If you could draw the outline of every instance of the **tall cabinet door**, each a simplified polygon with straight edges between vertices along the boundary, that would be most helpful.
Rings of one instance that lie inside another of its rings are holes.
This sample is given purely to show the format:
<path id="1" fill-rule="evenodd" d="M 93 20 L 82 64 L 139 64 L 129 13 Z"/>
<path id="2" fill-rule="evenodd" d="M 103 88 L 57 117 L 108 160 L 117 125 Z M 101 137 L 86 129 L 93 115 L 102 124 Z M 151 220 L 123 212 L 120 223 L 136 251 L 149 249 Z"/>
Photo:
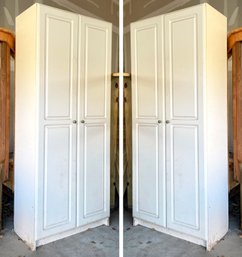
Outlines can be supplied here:
<path id="1" fill-rule="evenodd" d="M 132 54 L 131 58 L 132 68 L 132 110 L 133 122 L 132 126 L 133 134 L 133 216 L 143 220 L 165 226 L 165 214 L 166 210 L 165 197 L 165 180 L 164 145 L 165 141 L 164 134 L 164 87 L 163 46 L 162 27 L 163 21 L 162 16 L 131 24 L 131 44 Z"/>
<path id="2" fill-rule="evenodd" d="M 203 132 L 203 51 L 204 37 L 203 38 L 202 8 L 197 7 L 195 8 L 189 8 L 182 11 L 172 13 L 165 16 L 165 42 L 166 84 L 166 114 L 167 150 L 166 154 L 167 166 L 167 227 L 177 231 L 185 233 L 199 237 L 204 236 L 204 191 L 203 154 L 203 142 L 202 138 Z"/>
<path id="3" fill-rule="evenodd" d="M 79 24 L 79 50 L 78 85 L 79 89 L 78 96 L 78 141 L 77 174 L 78 187 L 77 192 L 77 217 L 78 225 L 82 225 L 105 218 L 109 217 L 110 208 L 109 204 L 110 180 L 110 115 L 111 69 L 111 37 L 112 29 L 109 23 L 86 17 L 80 17 Z"/>
<path id="4" fill-rule="evenodd" d="M 76 96 L 77 76 L 76 72 L 77 66 L 76 55 L 77 57 L 77 40 L 78 16 L 70 13 L 45 6 L 38 6 L 38 22 L 37 37 L 38 53 L 36 57 L 39 64 L 38 69 L 39 93 L 39 160 L 38 165 L 39 169 L 38 182 L 38 198 L 36 202 L 38 210 L 37 223 L 37 237 L 38 239 L 59 233 L 75 227 L 76 206 L 76 168 L 75 164 L 76 144 L 75 140 L 76 134 Z"/>

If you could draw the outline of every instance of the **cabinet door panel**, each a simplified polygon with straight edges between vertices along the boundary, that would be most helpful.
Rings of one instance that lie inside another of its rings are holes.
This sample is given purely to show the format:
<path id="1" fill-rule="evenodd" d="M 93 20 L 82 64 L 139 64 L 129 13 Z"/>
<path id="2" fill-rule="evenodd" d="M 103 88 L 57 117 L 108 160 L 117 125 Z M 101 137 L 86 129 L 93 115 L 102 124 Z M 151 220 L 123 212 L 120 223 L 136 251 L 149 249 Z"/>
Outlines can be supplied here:
<path id="1" fill-rule="evenodd" d="M 106 186 L 107 169 L 105 161 L 104 156 L 106 156 L 106 136 L 105 132 L 106 130 L 105 125 L 92 124 L 85 126 L 84 141 L 84 190 L 83 188 L 84 195 L 84 217 L 87 218 L 96 214 L 104 212 L 106 207 L 105 204 L 106 195 L 105 184 Z"/>
<path id="2" fill-rule="evenodd" d="M 78 162 L 77 166 L 78 192 L 77 198 L 78 208 L 77 212 L 78 218 L 78 226 L 86 224 L 109 216 L 109 145 L 109 129 L 107 128 L 108 124 L 91 122 L 93 123 L 80 125 L 79 129 L 78 146 Z"/>
<path id="3" fill-rule="evenodd" d="M 72 162 L 73 154 L 73 149 L 75 149 L 73 138 L 75 134 L 71 125 L 48 125 L 45 127 L 44 140 L 44 148 L 43 146 L 44 155 L 43 162 L 40 167 L 43 165 L 43 173 L 40 180 L 44 182 L 39 189 L 40 193 L 41 219 L 38 234 L 40 238 L 44 236 L 51 235 L 67 229 L 75 227 L 75 209 L 74 205 L 75 199 L 75 187 L 74 183 L 75 179 L 75 175 L 73 172 L 75 169 Z"/>
<path id="4" fill-rule="evenodd" d="M 201 84 L 202 74 L 202 65 L 201 61 L 202 55 L 201 48 L 202 42 L 199 41 L 202 40 L 200 31 L 201 29 L 201 18 L 195 13 L 186 12 L 182 13 L 180 11 L 180 14 L 176 16 L 175 14 L 167 15 L 165 21 L 166 45 L 166 87 L 167 97 L 166 99 L 167 105 L 166 113 L 167 119 L 180 120 L 198 120 L 199 105 L 198 96 L 201 92 L 199 92 L 199 85 Z"/>
<path id="5" fill-rule="evenodd" d="M 45 63 L 44 65 L 45 69 L 45 76 L 44 80 L 45 86 L 45 119 L 71 119 L 72 110 L 72 97 L 73 87 L 76 86 L 73 76 L 75 72 L 73 69 L 77 66 L 73 64 L 75 50 L 73 51 L 77 43 L 73 41 L 78 37 L 72 33 L 76 32 L 73 22 L 74 21 L 67 18 L 60 18 L 59 16 L 48 14 L 46 18 L 44 49 Z"/>
<path id="6" fill-rule="evenodd" d="M 158 44 L 157 40 L 159 31 L 158 30 L 158 24 L 152 24 L 149 26 L 145 26 L 135 29 L 134 33 L 134 60 L 133 58 L 135 73 L 134 71 L 135 85 L 135 104 L 136 109 L 135 118 L 149 118 L 158 119 L 158 72 L 157 68 L 158 50 Z"/>
<path id="7" fill-rule="evenodd" d="M 136 168 L 135 172 L 137 181 L 136 194 L 137 202 L 135 207 L 137 212 L 143 213 L 145 215 L 158 218 L 158 210 L 159 200 L 158 192 L 159 194 L 158 185 L 158 173 L 158 162 L 159 164 L 158 155 L 158 144 L 159 140 L 158 131 L 158 125 L 139 124 L 136 129 L 137 133 L 136 138 L 137 159 Z M 149 185 L 153 185 L 152 187 Z"/>
<path id="8" fill-rule="evenodd" d="M 108 95 L 107 80 L 107 72 L 108 66 L 109 50 L 107 46 L 109 38 L 107 29 L 90 23 L 86 22 L 84 26 L 84 31 L 85 39 L 84 43 L 85 53 L 85 68 L 84 72 L 85 98 L 85 118 L 107 118 L 107 100 Z"/>
<path id="9" fill-rule="evenodd" d="M 169 192 L 168 208 L 169 212 L 168 217 L 168 224 L 171 228 L 175 225 L 189 227 L 198 230 L 200 225 L 199 216 L 199 172 L 198 153 L 199 149 L 198 142 L 198 130 L 197 126 L 171 125 L 169 131 L 169 153 L 167 150 L 167 154 L 170 155 L 169 172 L 168 178 L 169 182 L 168 188 Z"/>
<path id="10" fill-rule="evenodd" d="M 161 17 L 154 18 L 132 24 L 131 29 L 132 67 L 132 109 L 133 121 L 132 125 L 133 131 L 133 214 L 135 218 L 139 218 L 143 220 L 165 226 L 165 214 L 166 210 L 165 197 L 165 188 L 164 135 L 164 109 L 164 85 L 163 47 L 162 27 L 163 21 Z"/>
<path id="11" fill-rule="evenodd" d="M 165 33 L 166 37 L 165 41 L 166 83 L 166 119 L 170 122 L 166 126 L 167 144 L 166 142 L 167 178 L 167 227 L 180 232 L 199 237 L 203 237 L 205 232 L 204 227 L 200 224 L 204 223 L 204 186 L 203 135 L 203 54 L 204 49 L 203 44 L 203 32 L 202 9 L 195 6 L 192 10 L 188 9 L 165 15 Z"/>
<path id="12" fill-rule="evenodd" d="M 78 146 L 77 183 L 77 218 L 78 226 L 93 222 L 101 219 L 109 217 L 110 208 L 109 204 L 110 180 L 110 121 L 111 65 L 111 27 L 109 23 L 86 17 L 81 17 L 79 21 L 79 64 L 78 75 L 79 79 L 78 106 L 78 119 L 85 123 L 79 123 L 78 128 Z"/>
<path id="13" fill-rule="evenodd" d="M 38 204 L 37 235 L 38 239 L 59 233 L 75 227 L 76 223 L 76 129 L 76 125 L 71 122 L 76 119 L 76 115 L 77 61 L 77 41 L 78 15 L 67 12 L 46 6 L 39 6 L 40 30 L 38 31 L 39 63 L 38 67 L 39 91 L 39 159 L 38 166 L 39 170 L 38 181 L 39 186 L 38 191 Z"/>
<path id="14" fill-rule="evenodd" d="M 166 198 L 165 189 L 165 178 L 164 143 L 165 145 L 164 138 L 165 131 L 162 125 L 145 122 L 140 123 L 136 125 L 134 142 L 133 146 L 135 150 L 134 154 L 133 177 L 133 213 L 134 217 L 143 219 L 144 220 L 164 226 L 166 222 L 165 217 L 166 208 L 165 207 L 166 203 L 165 196 Z"/>

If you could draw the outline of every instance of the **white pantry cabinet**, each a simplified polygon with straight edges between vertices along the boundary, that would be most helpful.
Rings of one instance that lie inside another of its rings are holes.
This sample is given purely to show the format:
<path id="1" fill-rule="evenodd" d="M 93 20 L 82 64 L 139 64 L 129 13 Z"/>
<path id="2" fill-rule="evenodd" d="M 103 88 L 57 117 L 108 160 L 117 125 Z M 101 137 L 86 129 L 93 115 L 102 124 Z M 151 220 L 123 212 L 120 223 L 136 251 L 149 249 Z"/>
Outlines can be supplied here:
<path id="1" fill-rule="evenodd" d="M 109 197 L 110 139 L 110 92 L 111 70 L 111 24 L 65 11 L 39 4 L 35 4 L 18 16 L 16 23 L 16 72 L 15 173 L 15 189 L 14 228 L 16 233 L 33 249 L 40 245 L 59 239 L 102 224 L 108 225 L 109 219 Z"/>
<path id="2" fill-rule="evenodd" d="M 132 76 L 133 138 L 133 209 L 134 225 L 140 224 L 204 246 L 210 250 L 214 244 L 224 236 L 228 229 L 228 184 L 227 175 L 228 171 L 227 140 L 227 81 L 226 30 L 227 26 L 225 17 L 206 3 L 196 6 L 140 21 L 131 24 Z"/>

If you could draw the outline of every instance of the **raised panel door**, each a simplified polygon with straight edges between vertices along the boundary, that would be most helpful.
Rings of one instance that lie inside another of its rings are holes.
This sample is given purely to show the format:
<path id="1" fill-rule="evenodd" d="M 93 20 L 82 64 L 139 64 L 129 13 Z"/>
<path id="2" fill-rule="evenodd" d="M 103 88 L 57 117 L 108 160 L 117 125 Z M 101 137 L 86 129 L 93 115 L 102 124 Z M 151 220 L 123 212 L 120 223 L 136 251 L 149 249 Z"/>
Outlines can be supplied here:
<path id="1" fill-rule="evenodd" d="M 172 13 L 165 16 L 165 51 L 166 55 L 165 59 L 166 65 L 166 118 L 167 122 L 166 129 L 166 137 L 167 135 L 166 148 L 167 188 L 167 227 L 174 230 L 203 238 L 205 233 L 204 228 L 204 190 L 203 145 L 203 55 L 202 12 L 201 8 L 197 7 L 192 9 L 186 9 L 182 11 Z"/>
<path id="2" fill-rule="evenodd" d="M 131 48 L 133 49 L 131 58 L 132 62 L 132 110 L 133 122 L 132 126 L 133 130 L 133 217 L 165 226 L 165 213 L 166 209 L 165 198 L 165 174 L 164 145 L 165 141 L 164 134 L 164 92 L 163 56 L 162 18 L 158 17 L 131 24 Z"/>
<path id="3" fill-rule="evenodd" d="M 111 69 L 111 24 L 87 17 L 80 17 L 79 24 L 79 53 L 78 82 L 79 86 L 78 99 L 78 151 L 77 174 L 77 218 L 78 226 L 109 217 L 110 208 L 109 204 L 110 180 L 110 117 Z"/>
<path id="4" fill-rule="evenodd" d="M 45 6 L 38 6 L 40 30 L 37 33 L 37 38 L 39 65 L 37 66 L 38 70 L 39 92 L 39 157 L 38 166 L 39 170 L 38 179 L 38 202 L 37 237 L 38 239 L 63 232 L 76 226 L 76 128 L 76 96 L 77 80 L 76 76 L 77 62 L 77 38 L 78 16 L 70 13 Z"/>

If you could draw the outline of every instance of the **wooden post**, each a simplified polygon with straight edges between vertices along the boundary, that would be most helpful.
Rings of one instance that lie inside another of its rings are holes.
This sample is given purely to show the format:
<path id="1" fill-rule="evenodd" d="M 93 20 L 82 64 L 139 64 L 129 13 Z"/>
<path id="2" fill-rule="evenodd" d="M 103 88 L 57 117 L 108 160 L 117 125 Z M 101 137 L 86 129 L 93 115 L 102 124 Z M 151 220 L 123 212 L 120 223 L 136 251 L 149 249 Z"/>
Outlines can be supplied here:
<path id="1" fill-rule="evenodd" d="M 0 56 L 1 60 L 0 79 L 0 162 L 3 162 L 1 182 L 8 179 L 9 169 L 9 152 L 10 130 L 10 54 L 14 57 L 15 51 L 15 38 L 14 34 L 10 31 L 2 28 L 0 28 Z"/>
<path id="2" fill-rule="evenodd" d="M 9 171 L 9 156 L 10 134 L 10 54 L 14 57 L 15 49 L 15 38 L 12 32 L 5 29 L 0 28 L 0 56 L 1 60 L 0 73 L 0 229 L 2 229 L 2 182 L 8 179 Z"/>
<path id="3" fill-rule="evenodd" d="M 3 226 L 2 211 L 2 183 L 0 183 L 0 232 L 2 230 Z M 2 178 L 2 165 L 0 162 L 0 178 Z"/>
<path id="4" fill-rule="evenodd" d="M 242 203 L 242 60 L 241 61 L 242 56 L 241 52 L 242 36 L 242 28 L 239 28 L 229 33 L 227 43 L 227 47 L 228 59 L 232 55 L 232 73 L 233 107 L 233 133 L 234 169 L 234 179 L 240 182 L 240 202 Z M 242 204 L 240 206 L 240 226 L 242 230 Z"/>
<path id="5" fill-rule="evenodd" d="M 1 132 L 1 149 L 2 147 L 1 156 L 1 162 L 3 162 L 2 178 L 3 180 L 4 181 L 8 179 L 9 161 L 9 152 L 10 130 L 10 49 L 7 43 L 2 41 L 1 46 L 1 58 L 0 81 L 0 97 L 1 107 L 0 120 L 1 126 L 0 124 Z"/>
<path id="6" fill-rule="evenodd" d="M 5 74 L 4 59 L 6 59 L 6 53 L 4 49 L 4 43 L 1 43 L 0 46 L 0 56 L 1 60 L 0 79 L 0 163 L 4 162 L 5 154 Z"/>
<path id="7" fill-rule="evenodd" d="M 117 78 L 112 79 L 111 98 L 111 145 L 110 150 L 111 148 L 110 155 L 111 153 L 110 160 L 111 158 L 110 171 L 110 207 L 113 208 L 115 207 L 115 195 L 117 184 L 117 166 L 116 164 L 118 160 L 117 161 L 118 147 L 117 143 L 118 141 L 118 91 L 118 82 Z"/>
<path id="8" fill-rule="evenodd" d="M 132 208 L 132 118 L 131 97 L 131 90 L 130 77 L 126 77 L 128 78 L 125 78 L 124 89 L 124 95 L 125 99 L 124 104 L 125 124 L 125 137 L 124 135 L 125 141 L 125 145 L 127 164 L 126 172 L 127 180 L 127 202 L 128 208 Z"/>
<path id="9" fill-rule="evenodd" d="M 232 102 L 233 108 L 233 146 L 234 144 L 233 148 L 234 154 L 233 152 L 234 168 L 234 179 L 238 181 L 240 181 L 240 173 L 238 155 L 239 138 L 238 132 L 239 126 L 238 122 L 242 121 L 241 120 L 238 116 L 239 111 L 238 106 L 239 108 L 238 99 L 238 94 L 241 89 L 239 91 L 240 78 L 240 74 L 241 72 L 239 68 L 241 63 L 241 55 L 240 42 L 237 42 L 232 49 L 232 86 L 233 84 L 232 92 L 233 98 Z"/>

